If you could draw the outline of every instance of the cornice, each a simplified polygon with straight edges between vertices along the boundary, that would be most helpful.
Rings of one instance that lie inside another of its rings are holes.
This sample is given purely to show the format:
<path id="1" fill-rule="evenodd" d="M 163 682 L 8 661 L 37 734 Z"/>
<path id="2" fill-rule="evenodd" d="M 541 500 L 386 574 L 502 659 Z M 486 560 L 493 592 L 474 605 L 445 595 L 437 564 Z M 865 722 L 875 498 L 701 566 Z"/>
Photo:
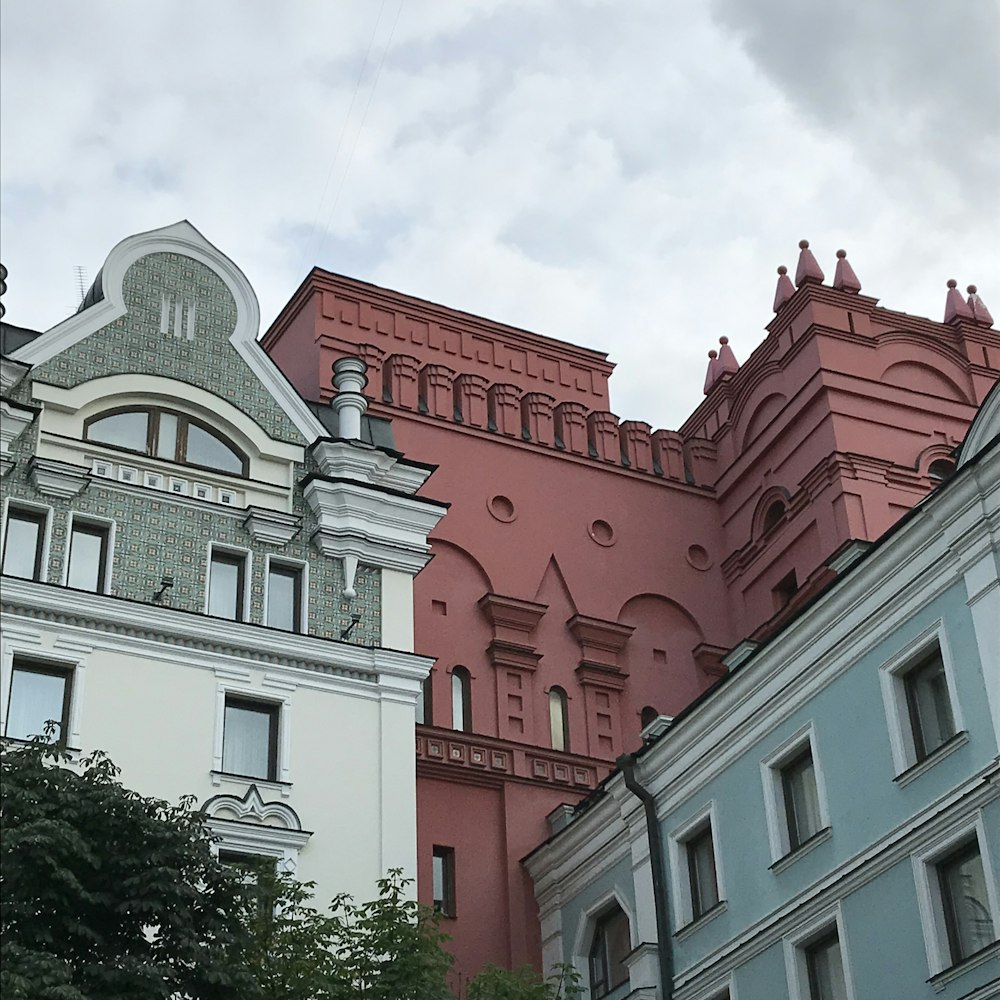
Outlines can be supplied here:
<path id="1" fill-rule="evenodd" d="M 3 576 L 1 606 L 5 614 L 24 620 L 39 620 L 162 646 L 188 648 L 208 654 L 235 657 L 267 667 L 289 667 L 373 685 L 397 679 L 407 690 L 425 677 L 434 659 L 406 652 L 376 647 L 369 647 L 306 635 L 284 632 L 249 623 L 229 621 L 170 608 Z"/>

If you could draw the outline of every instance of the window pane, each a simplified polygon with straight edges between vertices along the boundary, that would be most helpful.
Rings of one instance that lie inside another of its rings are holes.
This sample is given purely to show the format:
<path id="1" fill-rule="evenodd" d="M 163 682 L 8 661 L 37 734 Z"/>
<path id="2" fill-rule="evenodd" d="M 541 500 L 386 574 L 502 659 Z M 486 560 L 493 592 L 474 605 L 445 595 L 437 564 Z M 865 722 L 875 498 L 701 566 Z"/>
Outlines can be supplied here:
<path id="1" fill-rule="evenodd" d="M 174 414 L 161 412 L 159 415 L 156 453 L 158 457 L 172 461 L 176 459 L 178 417 Z"/>
<path id="2" fill-rule="evenodd" d="M 553 749 L 565 751 L 568 747 L 566 719 L 566 696 L 561 688 L 553 687 L 549 693 L 550 726 L 551 744 Z"/>
<path id="3" fill-rule="evenodd" d="M 45 735 L 45 724 L 51 720 L 57 724 L 53 739 L 58 740 L 63 739 L 62 726 L 65 698 L 68 675 L 63 673 L 38 672 L 15 665 L 12 674 L 7 720 L 6 735 L 11 738 L 22 739 Z"/>
<path id="4" fill-rule="evenodd" d="M 25 579 L 40 579 L 41 550 L 43 538 L 44 515 L 9 509 L 5 535 L 3 557 L 3 573 Z"/>
<path id="5" fill-rule="evenodd" d="M 452 673 L 452 728 L 458 731 L 471 731 L 470 704 L 470 679 L 467 671 L 462 667 L 455 667 Z"/>
<path id="6" fill-rule="evenodd" d="M 433 897 L 434 909 L 446 916 L 452 917 L 456 916 L 455 903 L 455 853 L 453 848 L 434 846 L 432 863 Z"/>
<path id="7" fill-rule="evenodd" d="M 91 423 L 87 430 L 87 438 L 92 441 L 102 442 L 145 453 L 148 448 L 148 411 L 129 411 L 104 417 Z"/>
<path id="8" fill-rule="evenodd" d="M 213 554 L 209 579 L 209 591 L 208 614 L 235 620 L 241 618 L 242 592 L 242 572 L 243 562 L 241 557 Z"/>
<path id="9" fill-rule="evenodd" d="M 943 863 L 940 868 L 952 961 L 956 963 L 982 949 L 994 941 L 995 935 L 989 908 L 984 868 L 977 842 L 950 860 Z"/>
<path id="10" fill-rule="evenodd" d="M 912 725 L 915 748 L 918 759 L 923 759 L 949 739 L 955 732 L 943 662 L 939 651 L 933 657 L 907 674 L 905 678 L 906 692 Z"/>
<path id="11" fill-rule="evenodd" d="M 820 814 L 815 772 L 811 753 L 806 753 L 782 771 L 790 845 L 790 849 L 794 849 L 821 829 Z"/>
<path id="12" fill-rule="evenodd" d="M 810 990 L 810 1000 L 848 1000 L 838 936 L 834 935 L 810 947 L 807 951 L 807 961 Z"/>
<path id="13" fill-rule="evenodd" d="M 225 472 L 242 474 L 243 468 L 242 458 L 220 439 L 198 425 L 189 422 L 187 426 L 186 462 Z"/>
<path id="14" fill-rule="evenodd" d="M 267 625 L 289 631 L 299 631 L 301 626 L 299 611 L 300 585 L 301 576 L 300 571 L 294 568 L 278 566 L 271 564 L 268 577 L 267 612 Z"/>
<path id="15" fill-rule="evenodd" d="M 624 961 L 631 951 L 631 945 L 628 920 L 623 911 L 619 910 L 609 921 L 606 928 L 608 947 L 608 963 L 611 989 L 629 979 L 627 968 Z"/>
<path id="16" fill-rule="evenodd" d="M 71 537 L 67 583 L 69 587 L 97 592 L 103 591 L 103 579 L 104 559 L 107 536 L 105 529 L 84 525 L 74 525 Z"/>
<path id="17" fill-rule="evenodd" d="M 276 706 L 227 701 L 225 709 L 222 768 L 227 772 L 274 781 L 275 775 L 274 763 L 276 747 Z"/>
<path id="18" fill-rule="evenodd" d="M 688 842 L 688 859 L 692 905 L 692 918 L 696 919 L 713 907 L 719 902 L 712 833 L 710 827 Z"/>

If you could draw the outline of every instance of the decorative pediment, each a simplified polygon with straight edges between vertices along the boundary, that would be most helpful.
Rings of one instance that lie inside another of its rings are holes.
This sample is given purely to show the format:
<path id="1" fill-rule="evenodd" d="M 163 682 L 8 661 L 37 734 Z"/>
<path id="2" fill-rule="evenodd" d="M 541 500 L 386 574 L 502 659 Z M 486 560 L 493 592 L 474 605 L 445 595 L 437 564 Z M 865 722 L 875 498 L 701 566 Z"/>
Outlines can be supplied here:
<path id="1" fill-rule="evenodd" d="M 38 491 L 44 495 L 65 499 L 78 495 L 89 485 L 91 478 L 89 469 L 73 464 L 33 456 L 29 463 L 29 476 L 32 483 Z"/>
<path id="2" fill-rule="evenodd" d="M 255 541 L 279 545 L 284 545 L 293 539 L 301 529 L 301 517 L 255 506 L 250 506 L 243 522 L 244 527 Z"/>
<path id="3" fill-rule="evenodd" d="M 263 826 L 274 827 L 290 831 L 302 831 L 301 821 L 294 809 L 282 802 L 264 802 L 256 785 L 252 784 L 242 798 L 232 795 L 218 795 L 206 802 L 203 811 L 213 819 L 258 823 Z"/>

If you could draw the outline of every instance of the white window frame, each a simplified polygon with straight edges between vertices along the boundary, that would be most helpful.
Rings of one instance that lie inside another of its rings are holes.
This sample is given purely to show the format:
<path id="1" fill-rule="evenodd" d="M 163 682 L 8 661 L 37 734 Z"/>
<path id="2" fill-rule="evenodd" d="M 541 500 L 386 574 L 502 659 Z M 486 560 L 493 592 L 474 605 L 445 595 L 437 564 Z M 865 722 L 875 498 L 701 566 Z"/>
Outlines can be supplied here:
<path id="1" fill-rule="evenodd" d="M 798 857 L 803 853 L 801 845 L 792 853 L 785 802 L 782 770 L 809 746 L 816 781 L 820 815 L 820 832 L 831 827 L 830 822 L 824 775 L 820 760 L 814 724 L 810 721 L 785 740 L 760 761 L 760 765 L 764 796 L 765 812 L 772 858 L 772 863 L 776 864 L 787 857 Z M 823 838 L 813 836 L 814 845 L 820 843 Z"/>
<path id="2" fill-rule="evenodd" d="M 219 785 L 223 779 L 248 785 L 259 784 L 265 787 L 281 787 L 283 795 L 287 795 L 291 784 L 290 769 L 290 724 L 291 718 L 290 697 L 295 685 L 273 683 L 255 687 L 246 680 L 219 679 L 217 686 L 212 772 L 213 784 Z M 276 778 L 272 780 L 231 774 L 223 770 L 223 758 L 225 707 L 227 696 L 277 706 L 279 714 L 277 743 Z"/>
<path id="3" fill-rule="evenodd" d="M 907 700 L 905 675 L 936 646 L 940 649 L 956 736 L 965 730 L 955 682 L 955 674 L 951 652 L 943 619 L 938 619 L 879 666 L 879 677 L 887 720 L 895 777 L 925 762 L 936 763 L 943 755 L 936 750 L 918 762 Z"/>
<path id="4" fill-rule="evenodd" d="M 809 984 L 807 957 L 807 950 L 810 945 L 822 938 L 832 929 L 836 930 L 848 1000 L 856 1000 L 847 937 L 840 901 L 797 927 L 782 939 L 789 995 L 789 1000 L 812 1000 Z"/>
<path id="5" fill-rule="evenodd" d="M 976 838 L 983 866 L 989 907 L 995 931 L 1000 932 L 1000 901 L 989 852 L 983 816 L 981 811 L 966 818 L 959 824 L 935 838 L 912 856 L 915 883 L 929 972 L 931 978 L 953 967 L 942 898 L 936 866 L 963 844 Z"/>
<path id="6" fill-rule="evenodd" d="M 99 588 L 95 593 L 106 594 L 110 593 L 110 584 L 113 577 L 113 566 L 117 526 L 115 520 L 74 511 L 69 513 L 62 571 L 62 586 L 68 586 L 70 559 L 74 525 L 78 522 L 84 525 L 90 525 L 107 528 L 107 548 L 104 572 L 104 579 L 100 581 Z"/>
<path id="7" fill-rule="evenodd" d="M 9 497 L 4 500 L 2 521 L 0 519 L 0 557 L 2 557 L 6 540 L 7 527 L 10 508 L 41 513 L 45 521 L 42 540 L 42 548 L 39 578 L 38 582 L 42 583 L 47 582 L 53 521 L 55 514 L 51 506 L 23 500 L 13 497 Z"/>
<path id="8" fill-rule="evenodd" d="M 266 624 L 268 620 L 269 590 L 270 571 L 272 564 L 292 568 L 300 572 L 300 609 L 299 634 L 309 634 L 309 563 L 306 561 L 267 554 L 265 558 L 264 575 L 264 594 L 262 623 Z"/>
<path id="9" fill-rule="evenodd" d="M 209 614 L 211 578 L 213 555 L 216 551 L 221 554 L 242 558 L 244 564 L 242 604 L 242 616 L 233 620 L 239 622 L 250 622 L 251 582 L 253 563 L 253 552 L 249 549 L 218 542 L 210 542 L 208 546 L 205 576 L 204 613 Z"/>
<path id="10" fill-rule="evenodd" d="M 86 672 L 86 659 L 82 654 L 83 650 L 61 649 L 50 650 L 42 648 L 42 638 L 40 633 L 20 633 L 9 638 L 4 636 L 0 658 L 0 735 L 6 736 L 7 719 L 15 658 L 21 658 L 35 662 L 50 664 L 54 667 L 64 669 L 70 676 L 70 699 L 67 730 L 63 743 L 66 748 L 75 750 L 82 749 L 81 730 L 81 721 Z"/>
<path id="11" fill-rule="evenodd" d="M 739 1000 L 736 983 L 734 971 L 714 982 L 710 986 L 704 987 L 690 996 L 690 1000 L 721 1000 L 725 998 L 729 1000 Z"/>
<path id="12" fill-rule="evenodd" d="M 726 901 L 725 878 L 717 839 L 718 831 L 716 800 L 711 800 L 703 806 L 686 821 L 668 834 L 668 848 L 673 889 L 673 902 L 675 926 L 679 933 L 693 923 L 694 919 L 689 873 L 688 842 L 710 825 L 711 829 L 719 901 L 711 911 L 697 918 L 699 924 L 724 910 Z"/>

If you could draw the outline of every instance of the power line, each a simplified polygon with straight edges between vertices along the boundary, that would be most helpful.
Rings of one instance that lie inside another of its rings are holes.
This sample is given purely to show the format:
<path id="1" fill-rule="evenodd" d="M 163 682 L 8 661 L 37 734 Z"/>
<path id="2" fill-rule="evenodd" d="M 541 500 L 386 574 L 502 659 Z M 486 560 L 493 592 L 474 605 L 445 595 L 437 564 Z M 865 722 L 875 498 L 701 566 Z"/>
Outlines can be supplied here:
<path id="1" fill-rule="evenodd" d="M 386 0 L 382 0 L 376 20 L 355 84 L 350 103 L 341 128 L 323 187 L 321 196 L 317 204 L 316 216 L 312 228 L 318 230 L 322 209 L 344 138 L 346 134 L 355 103 L 384 11 Z M 315 241 L 312 261 L 316 261 L 325 238 L 326 228 L 318 234 Z M 307 257 L 304 263 L 304 269 L 311 267 L 311 260 Z"/>

